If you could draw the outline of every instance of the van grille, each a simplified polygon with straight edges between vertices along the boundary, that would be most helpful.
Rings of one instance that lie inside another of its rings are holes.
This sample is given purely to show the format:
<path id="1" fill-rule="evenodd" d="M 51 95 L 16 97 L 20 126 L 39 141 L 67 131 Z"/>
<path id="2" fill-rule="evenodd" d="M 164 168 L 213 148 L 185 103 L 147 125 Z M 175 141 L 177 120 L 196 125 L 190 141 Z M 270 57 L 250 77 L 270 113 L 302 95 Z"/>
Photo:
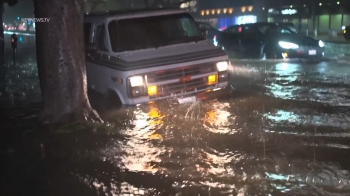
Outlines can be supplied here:
<path id="1" fill-rule="evenodd" d="M 152 99 L 162 97 L 173 96 L 178 95 L 183 93 L 187 93 L 194 92 L 205 89 L 214 85 L 208 85 L 207 82 L 206 77 L 202 77 L 204 78 L 199 78 L 195 79 L 185 82 L 179 82 L 168 84 L 158 86 L 158 94 L 154 96 L 151 96 L 150 99 Z"/>
<path id="2" fill-rule="evenodd" d="M 147 82 L 150 83 L 159 82 L 173 79 L 177 79 L 181 78 L 185 76 L 193 76 L 206 73 L 215 72 L 216 68 L 214 63 L 209 63 L 211 64 L 206 64 L 194 65 L 186 67 L 180 67 L 182 68 L 163 70 L 149 73 L 145 74 L 147 75 Z"/>

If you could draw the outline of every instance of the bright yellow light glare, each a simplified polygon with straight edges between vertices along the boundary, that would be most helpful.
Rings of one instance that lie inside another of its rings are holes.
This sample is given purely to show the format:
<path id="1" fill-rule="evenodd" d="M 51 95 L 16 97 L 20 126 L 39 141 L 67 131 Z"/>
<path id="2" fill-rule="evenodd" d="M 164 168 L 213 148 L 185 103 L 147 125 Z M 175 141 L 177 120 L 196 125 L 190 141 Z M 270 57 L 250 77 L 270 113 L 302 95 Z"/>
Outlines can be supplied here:
<path id="1" fill-rule="evenodd" d="M 152 140 L 158 140 L 162 139 L 162 136 L 160 134 L 154 133 L 152 134 L 148 137 L 148 138 Z"/>
<path id="2" fill-rule="evenodd" d="M 346 32 L 346 30 L 344 30 L 344 35 Z"/>
<path id="3" fill-rule="evenodd" d="M 207 122 L 211 124 L 214 124 L 216 119 L 216 114 L 214 110 L 209 110 L 211 111 L 208 111 L 205 115 L 204 123 Z"/>
<path id="4" fill-rule="evenodd" d="M 148 86 L 148 95 L 150 96 L 158 94 L 157 93 L 157 86 Z"/>
<path id="5" fill-rule="evenodd" d="M 159 126 L 163 124 L 163 120 L 162 120 L 164 116 L 160 114 L 159 110 L 154 106 L 156 105 L 150 105 L 148 115 L 150 117 L 149 122 L 150 126 L 151 125 L 149 130 L 158 130 Z M 148 139 L 154 140 L 158 140 L 162 139 L 162 136 L 155 131 L 155 132 L 154 132 L 148 136 Z"/>
<path id="6" fill-rule="evenodd" d="M 208 84 L 212 84 L 217 82 L 217 75 L 212 75 L 208 76 Z"/>
<path id="7" fill-rule="evenodd" d="M 207 130 L 211 132 L 218 133 L 233 133 L 237 132 L 226 126 L 233 121 L 235 118 L 231 116 L 230 112 L 227 111 L 229 105 L 227 104 L 215 104 L 214 102 L 213 106 L 210 110 L 205 113 L 203 124 L 206 129 Z"/>
<path id="8" fill-rule="evenodd" d="M 149 110 L 148 115 L 152 118 L 159 118 L 160 116 L 158 109 L 152 106 L 150 106 L 150 112 Z"/>

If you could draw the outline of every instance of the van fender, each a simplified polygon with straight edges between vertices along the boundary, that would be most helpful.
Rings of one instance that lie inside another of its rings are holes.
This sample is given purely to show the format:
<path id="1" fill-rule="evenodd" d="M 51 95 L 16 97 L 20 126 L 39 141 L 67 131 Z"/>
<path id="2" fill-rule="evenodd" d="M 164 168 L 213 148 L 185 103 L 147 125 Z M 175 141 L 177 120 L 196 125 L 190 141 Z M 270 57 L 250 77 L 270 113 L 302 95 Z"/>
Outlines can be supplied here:
<path id="1" fill-rule="evenodd" d="M 121 94 L 120 89 L 116 88 L 109 87 L 107 90 L 107 91 L 104 95 L 108 102 L 114 102 L 120 104 L 125 104 L 126 100 L 125 101 L 122 95 L 121 97 L 122 93 Z"/>

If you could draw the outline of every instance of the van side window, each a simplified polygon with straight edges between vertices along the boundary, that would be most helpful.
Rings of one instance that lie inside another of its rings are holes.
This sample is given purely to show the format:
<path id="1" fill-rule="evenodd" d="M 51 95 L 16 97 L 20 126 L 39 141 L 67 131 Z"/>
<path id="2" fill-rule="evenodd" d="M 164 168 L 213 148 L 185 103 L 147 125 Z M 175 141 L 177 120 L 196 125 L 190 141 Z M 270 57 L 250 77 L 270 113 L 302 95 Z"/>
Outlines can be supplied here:
<path id="1" fill-rule="evenodd" d="M 192 22 L 187 18 L 183 18 L 182 20 L 181 18 L 181 24 L 184 31 L 186 32 L 187 36 L 193 36 L 197 33 L 195 33 L 195 29 L 193 28 L 195 25 L 190 23 Z"/>
<path id="2" fill-rule="evenodd" d="M 199 28 L 204 30 L 208 30 L 212 28 L 207 24 L 199 24 Z"/>
<path id="3" fill-rule="evenodd" d="M 85 45 L 89 44 L 90 43 L 91 33 L 91 25 L 92 27 L 91 23 L 84 23 L 84 41 Z"/>
<path id="4" fill-rule="evenodd" d="M 207 26 L 203 24 L 200 24 L 198 25 L 200 29 L 204 30 L 208 30 L 208 27 Z"/>
<path id="5" fill-rule="evenodd" d="M 108 51 L 106 41 L 107 41 L 106 37 L 105 26 L 104 24 L 102 24 L 98 25 L 95 29 L 94 36 L 94 42 L 98 45 L 96 46 L 100 49 L 98 50 L 104 51 Z"/>

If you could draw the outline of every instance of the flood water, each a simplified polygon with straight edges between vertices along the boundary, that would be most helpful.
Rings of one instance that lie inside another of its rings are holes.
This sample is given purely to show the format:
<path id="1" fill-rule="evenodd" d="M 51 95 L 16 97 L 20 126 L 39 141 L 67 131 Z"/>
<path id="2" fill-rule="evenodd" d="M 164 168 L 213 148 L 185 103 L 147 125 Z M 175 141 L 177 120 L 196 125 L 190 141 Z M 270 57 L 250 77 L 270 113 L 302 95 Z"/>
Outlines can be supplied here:
<path id="1" fill-rule="evenodd" d="M 167 101 L 109 111 L 102 115 L 112 133 L 120 133 L 120 136 L 95 134 L 84 134 L 76 136 L 62 136 L 41 140 L 35 134 L 35 128 L 28 132 L 28 139 L 23 135 L 14 142 L 7 142 L 3 151 L 7 166 L 1 169 L 4 181 L 0 188 L 5 195 L 19 195 L 32 193 L 38 195 L 182 195 L 186 196 L 201 195 L 272 195 L 350 195 L 350 77 L 350 63 L 346 60 L 323 62 L 310 62 L 250 61 L 241 60 L 233 62 L 231 83 L 235 89 L 232 94 L 213 100 L 186 105 L 166 102 Z M 18 81 L 27 84 L 28 88 L 17 94 L 6 93 L 1 96 L 4 103 L 9 98 L 15 101 L 31 99 L 39 92 L 38 83 L 34 83 L 35 68 L 23 65 L 22 70 L 32 71 L 32 76 Z"/>

